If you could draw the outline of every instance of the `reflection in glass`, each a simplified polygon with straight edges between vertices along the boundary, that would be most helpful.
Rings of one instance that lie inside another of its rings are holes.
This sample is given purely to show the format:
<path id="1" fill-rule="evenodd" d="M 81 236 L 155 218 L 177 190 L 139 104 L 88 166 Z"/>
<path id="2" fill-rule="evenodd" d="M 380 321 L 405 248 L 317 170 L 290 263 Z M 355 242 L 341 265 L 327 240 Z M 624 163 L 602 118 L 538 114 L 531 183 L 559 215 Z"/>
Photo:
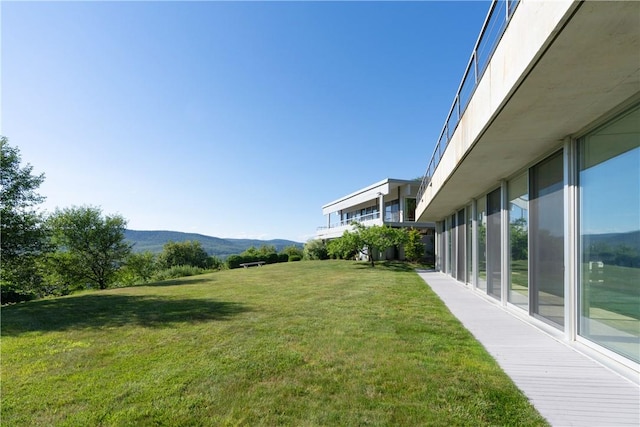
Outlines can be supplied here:
<path id="1" fill-rule="evenodd" d="M 466 242 L 465 234 L 466 232 L 465 217 L 465 213 L 464 208 L 458 212 L 457 217 L 457 225 L 456 229 L 457 239 L 457 253 L 456 257 L 457 261 L 457 279 L 462 282 L 466 281 L 465 275 L 466 273 L 466 250 L 465 246 Z"/>
<path id="2" fill-rule="evenodd" d="M 532 312 L 560 327 L 564 326 L 564 230 L 563 153 L 559 152 L 531 168 L 530 197 L 529 206 L 530 210 L 529 237 L 531 241 L 530 265 L 531 275 L 531 308 Z"/>
<path id="3" fill-rule="evenodd" d="M 478 281 L 477 286 L 478 288 L 486 291 L 487 287 L 486 258 L 486 232 L 487 226 L 486 203 L 486 197 L 483 197 L 477 200 L 477 225 L 478 229 L 477 233 L 478 269 Z"/>
<path id="4" fill-rule="evenodd" d="M 501 298 L 501 221 L 501 189 L 499 188 L 487 195 L 487 231 L 486 235 L 487 247 L 487 293 L 498 299 Z"/>
<path id="5" fill-rule="evenodd" d="M 579 294 L 580 307 L 579 335 L 640 363 L 640 108 L 636 108 L 580 141 L 579 172 L 581 271 Z"/>
<path id="6" fill-rule="evenodd" d="M 524 173 L 508 183 L 509 212 L 510 269 L 509 293 L 508 296 L 509 302 L 527 310 L 529 297 L 528 286 L 528 213 L 529 209 L 528 202 L 528 174 Z"/>
<path id="7" fill-rule="evenodd" d="M 471 240 L 473 235 L 472 232 L 472 214 L 471 205 L 468 205 L 466 211 L 466 221 L 467 225 L 466 232 L 466 264 L 467 268 L 466 275 L 466 279 L 467 283 L 471 283 L 473 275 L 472 261 L 473 257 L 472 250 L 472 242 Z"/>

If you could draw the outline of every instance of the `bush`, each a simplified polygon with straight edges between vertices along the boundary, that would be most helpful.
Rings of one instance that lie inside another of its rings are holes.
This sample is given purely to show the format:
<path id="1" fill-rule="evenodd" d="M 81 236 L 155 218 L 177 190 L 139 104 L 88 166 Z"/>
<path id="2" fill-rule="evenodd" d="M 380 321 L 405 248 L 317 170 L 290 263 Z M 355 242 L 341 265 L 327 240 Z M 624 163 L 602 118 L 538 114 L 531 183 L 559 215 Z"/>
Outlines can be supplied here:
<path id="1" fill-rule="evenodd" d="M 303 258 L 300 255 L 296 254 L 292 255 L 290 255 L 288 259 L 289 262 L 299 261 Z"/>
<path id="2" fill-rule="evenodd" d="M 278 263 L 279 261 L 279 255 L 276 253 L 268 253 L 264 258 L 265 263 L 267 264 L 271 264 Z"/>
<path id="3" fill-rule="evenodd" d="M 286 253 L 281 253 L 279 254 L 278 255 L 278 262 L 288 262 L 289 260 L 289 255 Z"/>
<path id="4" fill-rule="evenodd" d="M 239 268 L 241 263 L 243 263 L 243 257 L 239 255 L 231 255 L 227 257 L 226 262 L 228 268 L 231 269 Z"/>
<path id="5" fill-rule="evenodd" d="M 306 259 L 313 260 L 323 260 L 329 257 L 326 245 L 321 239 L 317 239 L 307 241 L 304 247 L 304 254 Z"/>
<path id="6" fill-rule="evenodd" d="M 198 275 L 203 274 L 207 271 L 201 268 L 188 265 L 178 265 L 170 268 L 159 271 L 154 275 L 154 279 L 158 281 L 177 278 Z"/>

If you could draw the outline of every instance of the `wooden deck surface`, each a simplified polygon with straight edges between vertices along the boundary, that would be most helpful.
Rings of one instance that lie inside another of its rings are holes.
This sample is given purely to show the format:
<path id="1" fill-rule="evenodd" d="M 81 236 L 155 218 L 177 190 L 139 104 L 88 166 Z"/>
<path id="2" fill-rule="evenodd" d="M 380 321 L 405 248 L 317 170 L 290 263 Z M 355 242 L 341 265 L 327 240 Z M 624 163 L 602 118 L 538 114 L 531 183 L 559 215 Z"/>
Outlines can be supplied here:
<path id="1" fill-rule="evenodd" d="M 554 426 L 592 426 L 603 427 L 626 426 L 640 426 L 640 386 L 597 362 L 549 334 L 524 321 L 450 277 L 440 272 L 418 271 L 418 273 L 446 304 L 450 310 L 484 346 L 543 416 Z"/>

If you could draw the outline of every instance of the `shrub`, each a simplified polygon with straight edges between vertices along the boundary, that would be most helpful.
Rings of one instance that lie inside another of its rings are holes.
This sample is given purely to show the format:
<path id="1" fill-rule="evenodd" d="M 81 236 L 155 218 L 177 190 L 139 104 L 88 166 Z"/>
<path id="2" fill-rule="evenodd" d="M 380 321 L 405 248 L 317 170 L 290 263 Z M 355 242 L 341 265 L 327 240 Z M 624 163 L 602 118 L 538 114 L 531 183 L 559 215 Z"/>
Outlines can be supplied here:
<path id="1" fill-rule="evenodd" d="M 313 260 L 323 260 L 329 258 L 327 248 L 325 244 L 321 239 L 317 239 L 307 241 L 304 247 L 304 254 L 306 259 Z"/>
<path id="2" fill-rule="evenodd" d="M 231 269 L 239 268 L 241 263 L 243 263 L 243 257 L 239 255 L 231 255 L 227 257 L 226 262 L 228 268 Z"/>
<path id="3" fill-rule="evenodd" d="M 289 260 L 289 255 L 286 253 L 281 253 L 279 254 L 278 255 L 278 262 L 288 262 Z"/>
<path id="4" fill-rule="evenodd" d="M 207 271 L 201 268 L 188 265 L 178 265 L 159 271 L 154 275 L 154 279 L 158 281 L 177 278 L 184 277 L 192 276 L 202 274 Z"/>
<path id="5" fill-rule="evenodd" d="M 279 256 L 277 253 L 273 252 L 268 254 L 264 257 L 264 262 L 265 260 L 266 264 L 271 264 L 278 263 L 279 261 Z"/>
<path id="6" fill-rule="evenodd" d="M 294 255 L 290 255 L 288 259 L 289 262 L 298 261 L 299 261 L 303 258 L 299 255 L 295 254 Z"/>

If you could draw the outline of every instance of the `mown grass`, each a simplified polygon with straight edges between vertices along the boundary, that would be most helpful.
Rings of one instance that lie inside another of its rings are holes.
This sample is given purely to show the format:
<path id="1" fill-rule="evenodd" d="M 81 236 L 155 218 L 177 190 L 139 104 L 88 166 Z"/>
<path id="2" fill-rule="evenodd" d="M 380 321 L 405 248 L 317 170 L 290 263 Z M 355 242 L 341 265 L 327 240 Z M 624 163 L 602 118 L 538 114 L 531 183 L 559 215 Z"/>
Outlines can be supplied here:
<path id="1" fill-rule="evenodd" d="M 518 425 L 547 425 L 498 365 L 448 311 L 438 298 L 411 269 L 401 263 L 373 267 L 345 261 L 323 261 L 276 264 L 258 268 L 225 271 L 145 286 L 107 290 L 10 306 L 2 308 L 2 425 L 132 425 L 290 425 L 294 426 L 419 425 L 441 426 Z"/>

